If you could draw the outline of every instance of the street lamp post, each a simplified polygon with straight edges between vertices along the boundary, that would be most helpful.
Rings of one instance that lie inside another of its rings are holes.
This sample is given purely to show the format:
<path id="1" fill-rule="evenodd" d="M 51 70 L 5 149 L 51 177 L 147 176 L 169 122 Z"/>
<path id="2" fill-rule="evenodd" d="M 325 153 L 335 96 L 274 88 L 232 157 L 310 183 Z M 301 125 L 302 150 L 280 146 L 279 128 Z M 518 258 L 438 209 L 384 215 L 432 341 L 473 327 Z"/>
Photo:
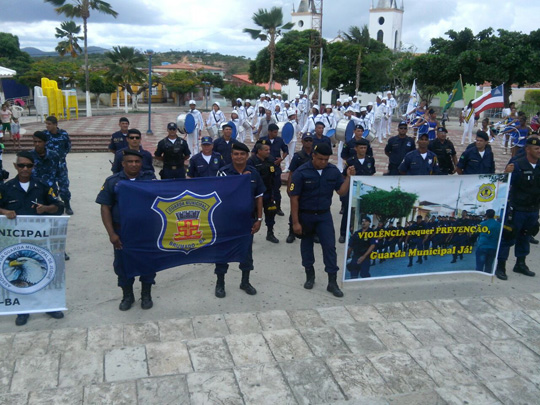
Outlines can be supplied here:
<path id="1" fill-rule="evenodd" d="M 210 87 L 210 82 L 204 81 L 202 81 L 204 94 L 205 98 L 205 102 L 206 106 L 205 109 L 207 112 L 208 108 L 208 94 L 207 85 L 209 89 Z"/>
<path id="2" fill-rule="evenodd" d="M 149 71 L 148 73 L 149 77 L 148 82 L 149 80 L 148 97 L 148 129 L 146 133 L 148 135 L 153 135 L 153 133 L 151 129 L 151 113 L 152 91 L 152 60 L 153 50 L 150 49 L 146 51 L 146 53 L 149 57 Z"/>
<path id="3" fill-rule="evenodd" d="M 301 91 L 303 91 L 302 78 L 303 72 L 303 68 L 305 61 L 301 59 L 298 61 L 300 65 L 299 72 L 300 90 Z"/>

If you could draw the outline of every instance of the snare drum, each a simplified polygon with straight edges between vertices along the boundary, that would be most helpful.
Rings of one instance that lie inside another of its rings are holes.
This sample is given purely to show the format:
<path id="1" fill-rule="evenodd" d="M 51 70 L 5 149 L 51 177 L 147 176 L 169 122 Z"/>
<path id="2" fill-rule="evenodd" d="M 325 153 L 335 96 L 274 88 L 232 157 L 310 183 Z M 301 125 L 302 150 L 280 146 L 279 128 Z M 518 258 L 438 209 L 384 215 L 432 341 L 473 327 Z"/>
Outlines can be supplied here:
<path id="1" fill-rule="evenodd" d="M 211 139 L 215 139 L 220 136 L 219 134 L 219 130 L 217 125 L 211 125 L 213 126 L 209 126 L 205 129 L 207 129 L 207 133 L 213 138 Z"/>
<path id="2" fill-rule="evenodd" d="M 196 125 L 195 120 L 192 114 L 188 113 L 184 114 L 180 114 L 177 118 L 177 125 L 180 132 L 191 133 L 195 132 Z"/>
<path id="3" fill-rule="evenodd" d="M 365 130 L 363 134 L 363 138 L 370 142 L 371 142 L 376 138 L 374 134 L 370 133 L 370 130 Z"/>
<path id="4" fill-rule="evenodd" d="M 285 144 L 289 144 L 292 140 L 294 136 L 294 126 L 289 122 L 280 122 L 277 124 L 279 128 L 278 135 L 279 137 L 280 135 L 285 143 Z"/>
<path id="5" fill-rule="evenodd" d="M 354 135 L 354 128 L 355 126 L 354 121 L 346 119 L 343 119 L 339 120 L 336 127 L 335 138 L 336 140 L 344 142 L 346 141 L 347 135 L 349 132 Z"/>
<path id="6" fill-rule="evenodd" d="M 330 129 L 326 132 L 325 136 L 329 138 L 333 138 L 336 134 L 336 129 Z"/>

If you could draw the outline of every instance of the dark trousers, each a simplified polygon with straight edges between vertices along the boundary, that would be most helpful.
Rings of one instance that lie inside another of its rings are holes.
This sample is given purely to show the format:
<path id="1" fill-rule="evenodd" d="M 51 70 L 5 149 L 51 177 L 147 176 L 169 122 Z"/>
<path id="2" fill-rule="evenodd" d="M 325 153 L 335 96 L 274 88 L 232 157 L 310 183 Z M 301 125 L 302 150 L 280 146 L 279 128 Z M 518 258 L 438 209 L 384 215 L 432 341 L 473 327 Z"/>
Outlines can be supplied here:
<path id="1" fill-rule="evenodd" d="M 133 286 L 135 279 L 134 277 L 127 277 L 125 274 L 121 250 L 114 249 L 114 258 L 113 265 L 114 271 L 117 276 L 118 280 L 118 286 L 122 287 Z M 148 274 L 139 276 L 140 283 L 151 284 L 155 284 L 155 279 L 156 273 Z"/>
<path id="2" fill-rule="evenodd" d="M 351 279 L 357 279 L 359 275 L 362 278 L 371 278 L 370 272 L 370 268 L 371 260 L 368 256 L 361 264 L 357 264 L 357 260 L 361 257 L 356 255 L 352 257 L 351 261 L 347 267 L 351 275 Z"/>
<path id="3" fill-rule="evenodd" d="M 245 271 L 250 271 L 254 269 L 253 262 L 252 248 L 253 242 L 253 235 L 250 235 L 250 241 L 249 248 L 245 258 L 239 263 L 240 270 Z M 216 263 L 215 268 L 215 274 L 226 274 L 229 267 L 229 263 Z"/>
<path id="4" fill-rule="evenodd" d="M 495 259 L 496 253 L 496 249 L 486 249 L 481 247 L 476 249 L 476 270 L 488 273 L 493 273 L 493 264 Z"/>
<path id="5" fill-rule="evenodd" d="M 186 177 L 184 165 L 183 163 L 175 169 L 167 168 L 164 167 L 161 172 L 160 170 L 161 179 L 171 179 L 182 178 L 182 179 Z"/>
<path id="6" fill-rule="evenodd" d="M 272 199 L 266 199 L 268 200 L 263 200 L 263 208 L 265 219 L 265 224 L 269 229 L 273 229 L 275 222 L 275 218 L 277 210 L 277 208 Z"/>
<path id="7" fill-rule="evenodd" d="M 342 207 L 343 211 L 341 219 L 340 230 L 340 236 L 341 236 L 345 237 L 347 233 L 347 223 L 348 219 L 349 203 L 349 194 L 347 193 L 346 195 L 340 198 L 342 202 Z"/>
<path id="8" fill-rule="evenodd" d="M 275 175 L 273 187 L 273 197 L 279 208 L 282 200 L 280 189 L 281 185 L 281 177 L 282 171 L 280 167 L 279 166 L 275 166 Z"/>
<path id="9" fill-rule="evenodd" d="M 502 238 L 498 255 L 498 260 L 507 260 L 509 256 L 510 247 L 515 244 L 515 248 L 514 252 L 516 258 L 526 257 L 530 252 L 530 235 L 524 233 L 523 231 L 537 222 L 539 217 L 538 211 L 530 212 L 518 211 L 514 210 L 513 217 L 513 224 L 517 230 L 517 238 L 508 241 Z"/>
<path id="10" fill-rule="evenodd" d="M 57 180 L 60 198 L 65 202 L 71 200 L 71 194 L 69 189 L 70 181 L 69 183 L 67 163 L 65 162 L 60 162 L 60 167 L 59 176 Z"/>
<path id="11" fill-rule="evenodd" d="M 300 245 L 302 261 L 302 266 L 307 268 L 313 266 L 315 262 L 314 253 L 314 235 L 316 234 L 319 238 L 323 254 L 323 260 L 326 273 L 336 273 L 340 269 L 337 265 L 337 256 L 335 244 L 335 233 L 331 214 L 329 210 L 322 214 L 313 214 L 300 212 L 299 219 L 303 229 L 303 237 Z"/>

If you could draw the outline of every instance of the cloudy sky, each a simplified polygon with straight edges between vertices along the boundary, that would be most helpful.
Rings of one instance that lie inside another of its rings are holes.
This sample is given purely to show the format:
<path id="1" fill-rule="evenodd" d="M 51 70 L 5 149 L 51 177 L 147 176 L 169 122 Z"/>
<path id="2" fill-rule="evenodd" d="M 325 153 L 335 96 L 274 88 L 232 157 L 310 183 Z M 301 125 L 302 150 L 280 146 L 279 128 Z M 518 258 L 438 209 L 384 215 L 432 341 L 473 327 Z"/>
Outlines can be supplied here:
<path id="1" fill-rule="evenodd" d="M 290 15 L 293 5 L 298 6 L 298 0 L 110 0 L 111 7 L 119 13 L 117 19 L 93 11 L 89 20 L 89 46 L 99 46 L 107 48 L 117 45 L 132 46 L 141 50 L 152 49 L 156 51 L 181 50 L 204 50 L 253 58 L 264 45 L 259 41 L 254 41 L 246 34 L 242 33 L 243 28 L 255 28 L 250 18 L 258 9 L 279 6 L 283 8 L 286 22 L 290 21 Z M 538 19 L 530 17 L 540 15 L 540 2 L 507 0 L 405 0 L 402 42 L 407 46 L 414 46 L 420 53 L 429 47 L 430 38 L 442 36 L 449 29 L 460 30 L 468 26 L 474 33 L 489 27 L 528 32 L 538 28 Z M 40 0 L 10 0 L 3 4 L 0 22 L 0 32 L 8 32 L 18 35 L 22 47 L 35 47 L 45 51 L 53 51 L 58 41 L 54 36 L 56 27 L 67 18 L 56 14 L 52 6 Z M 325 38 L 334 38 L 340 31 L 347 31 L 350 26 L 368 24 L 371 0 L 327 0 L 324 7 L 323 34 Z"/>

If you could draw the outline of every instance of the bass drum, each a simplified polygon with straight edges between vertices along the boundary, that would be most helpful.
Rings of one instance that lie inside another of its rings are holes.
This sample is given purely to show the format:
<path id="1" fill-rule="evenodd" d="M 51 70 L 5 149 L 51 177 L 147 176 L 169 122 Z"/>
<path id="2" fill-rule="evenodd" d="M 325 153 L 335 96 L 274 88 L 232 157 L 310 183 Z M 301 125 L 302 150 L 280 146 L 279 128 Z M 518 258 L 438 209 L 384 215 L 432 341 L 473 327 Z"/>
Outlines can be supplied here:
<path id="1" fill-rule="evenodd" d="M 195 132 L 196 125 L 195 120 L 192 114 L 188 113 L 184 113 L 186 114 L 180 114 L 177 118 L 177 125 L 180 132 L 191 133 Z"/>
<path id="2" fill-rule="evenodd" d="M 363 138 L 370 142 L 371 142 L 376 138 L 374 134 L 369 130 L 365 130 L 363 134 Z"/>
<path id="3" fill-rule="evenodd" d="M 212 139 L 217 139 L 215 138 L 219 137 L 218 132 L 219 134 L 219 130 L 217 125 L 207 126 L 207 132 L 210 137 L 212 137 Z"/>
<path id="4" fill-rule="evenodd" d="M 326 132 L 325 136 L 331 139 L 333 139 L 334 136 L 335 138 L 336 133 L 336 129 L 330 129 Z"/>
<path id="5" fill-rule="evenodd" d="M 354 131 L 355 125 L 353 120 L 342 119 L 337 123 L 335 135 L 335 139 L 339 141 L 345 142 L 351 139 L 354 135 Z"/>
<path id="6" fill-rule="evenodd" d="M 279 127 L 278 136 L 281 136 L 285 144 L 289 144 L 292 140 L 295 134 L 294 133 L 294 126 L 289 122 L 281 122 L 277 123 L 278 127 Z"/>
<path id="7" fill-rule="evenodd" d="M 223 123 L 221 124 L 219 129 L 218 132 L 218 136 L 221 138 L 223 135 L 223 126 L 227 124 L 231 126 L 232 128 L 232 138 L 235 139 L 236 139 L 237 135 L 236 126 L 234 122 L 230 121 L 231 122 Z"/>

